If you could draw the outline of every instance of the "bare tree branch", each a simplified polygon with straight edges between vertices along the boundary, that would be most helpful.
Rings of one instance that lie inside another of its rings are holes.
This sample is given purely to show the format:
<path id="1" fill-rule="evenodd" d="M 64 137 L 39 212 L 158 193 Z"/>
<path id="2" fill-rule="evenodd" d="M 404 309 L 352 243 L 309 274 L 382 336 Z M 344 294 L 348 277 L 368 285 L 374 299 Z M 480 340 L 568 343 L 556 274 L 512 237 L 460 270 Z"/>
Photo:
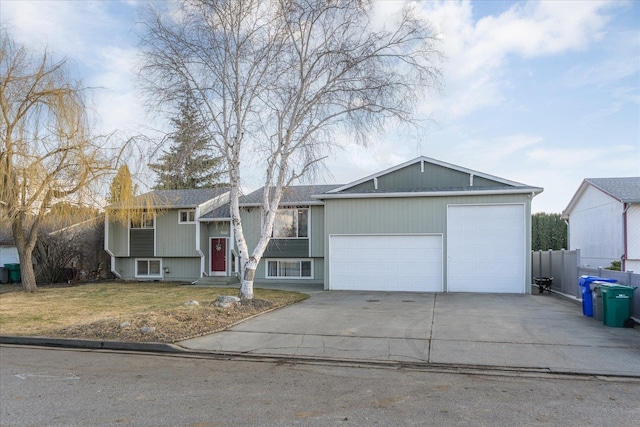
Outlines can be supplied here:
<path id="1" fill-rule="evenodd" d="M 382 131 L 391 120 L 414 124 L 412 113 L 425 90 L 439 87 L 440 72 L 437 66 L 441 55 L 435 47 L 435 38 L 427 22 L 420 19 L 410 7 L 403 10 L 396 22 L 388 22 L 385 30 L 372 29 L 371 15 L 374 5 L 372 1 L 334 0 L 183 0 L 176 11 L 147 10 L 142 45 L 145 61 L 141 73 L 150 105 L 154 106 L 175 105 L 179 97 L 178 89 L 187 88 L 198 101 L 202 118 L 207 122 L 212 142 L 228 162 L 231 191 L 230 212 L 242 268 L 241 297 L 252 298 L 255 270 L 270 239 L 279 203 L 286 187 L 312 173 L 321 163 L 337 132 L 349 131 L 359 141 L 365 143 L 372 131 Z M 262 224 L 261 237 L 254 248 L 247 248 L 238 204 L 242 175 L 249 152 L 263 155 L 259 166 L 263 171 Z"/>
<path id="2" fill-rule="evenodd" d="M 23 289 L 30 291 L 37 290 L 32 261 L 32 256 L 42 223 L 54 204 L 63 201 L 69 206 L 90 196 L 93 184 L 112 171 L 112 167 L 100 144 L 100 140 L 92 135 L 86 112 L 83 89 L 72 80 L 66 67 L 66 61 L 52 62 L 46 52 L 39 56 L 31 53 L 25 48 L 15 44 L 7 34 L 3 34 L 0 40 L 0 111 L 1 115 L 0 128 L 2 146 L 0 152 L 0 222 L 4 225 L 10 224 L 20 260 Z"/>

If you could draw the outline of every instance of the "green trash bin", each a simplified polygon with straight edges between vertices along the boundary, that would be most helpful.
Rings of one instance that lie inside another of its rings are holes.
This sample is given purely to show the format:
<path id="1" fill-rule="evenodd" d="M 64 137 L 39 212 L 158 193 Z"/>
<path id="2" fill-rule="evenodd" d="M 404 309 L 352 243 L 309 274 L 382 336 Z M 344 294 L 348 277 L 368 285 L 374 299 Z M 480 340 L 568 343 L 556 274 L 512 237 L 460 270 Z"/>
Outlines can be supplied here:
<path id="1" fill-rule="evenodd" d="M 8 277 L 9 275 L 9 282 L 19 283 L 21 281 L 20 264 L 4 264 L 5 268 L 9 271 Z"/>
<path id="2" fill-rule="evenodd" d="M 635 287 L 613 284 L 603 284 L 600 285 L 603 303 L 603 321 L 604 325 L 612 327 L 624 327 L 624 323 L 626 319 L 630 318 L 631 314 L 631 303 Z"/>

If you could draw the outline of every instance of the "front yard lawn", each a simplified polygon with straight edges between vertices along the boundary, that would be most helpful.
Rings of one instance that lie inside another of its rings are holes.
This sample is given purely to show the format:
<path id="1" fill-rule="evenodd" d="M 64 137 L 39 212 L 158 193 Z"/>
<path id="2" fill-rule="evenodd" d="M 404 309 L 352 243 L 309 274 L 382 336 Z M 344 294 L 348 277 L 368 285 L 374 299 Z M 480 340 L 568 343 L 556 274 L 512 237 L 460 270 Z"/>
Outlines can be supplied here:
<path id="1" fill-rule="evenodd" d="M 308 295 L 292 292 L 261 289 L 255 289 L 254 299 L 228 308 L 216 307 L 214 303 L 217 297 L 223 295 L 237 295 L 237 288 L 206 288 L 167 283 L 139 283 L 105 282 L 58 288 L 40 288 L 35 294 L 18 291 L 2 293 L 0 297 L 0 335 L 37 336 L 107 340 L 170 343 L 224 329 L 241 320 L 271 309 L 284 306 L 306 299 Z M 184 306 L 185 301 L 197 301 L 199 305 Z"/>

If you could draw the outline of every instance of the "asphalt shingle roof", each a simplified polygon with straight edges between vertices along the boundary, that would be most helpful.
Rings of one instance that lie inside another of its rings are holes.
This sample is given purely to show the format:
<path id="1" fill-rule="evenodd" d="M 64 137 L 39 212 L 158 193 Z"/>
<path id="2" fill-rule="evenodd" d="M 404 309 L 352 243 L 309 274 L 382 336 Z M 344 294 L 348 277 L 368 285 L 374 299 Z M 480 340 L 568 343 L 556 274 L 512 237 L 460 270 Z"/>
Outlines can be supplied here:
<path id="1" fill-rule="evenodd" d="M 334 184 L 332 185 L 301 185 L 288 187 L 283 194 L 281 201 L 281 204 L 300 203 L 314 203 L 318 202 L 310 196 L 318 195 L 339 187 L 343 185 L 339 184 Z M 260 204 L 262 200 L 263 187 L 247 195 L 243 196 L 240 200 L 240 205 L 251 205 Z"/>
<path id="2" fill-rule="evenodd" d="M 151 197 L 153 207 L 160 208 L 180 208 L 195 207 L 205 202 L 223 194 L 229 191 L 225 186 L 218 188 L 192 189 L 168 190 L 156 190 L 136 197 L 135 200 L 140 200 L 142 207 L 147 203 L 143 203 L 147 198 Z M 116 208 L 117 204 L 111 206 Z"/>
<path id="3" fill-rule="evenodd" d="M 624 177 L 620 178 L 587 178 L 585 181 L 623 202 L 640 202 L 640 177 Z"/>
<path id="4" fill-rule="evenodd" d="M 230 218 L 230 207 L 228 203 L 227 203 L 201 216 L 200 218 L 205 219 L 213 219 L 226 218 Z"/>

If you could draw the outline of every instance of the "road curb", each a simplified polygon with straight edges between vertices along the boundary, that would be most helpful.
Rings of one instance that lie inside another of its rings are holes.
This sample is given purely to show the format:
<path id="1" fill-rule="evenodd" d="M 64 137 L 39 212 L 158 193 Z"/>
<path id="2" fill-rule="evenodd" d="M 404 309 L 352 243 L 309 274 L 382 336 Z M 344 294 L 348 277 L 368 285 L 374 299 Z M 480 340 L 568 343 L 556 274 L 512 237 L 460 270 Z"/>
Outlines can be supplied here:
<path id="1" fill-rule="evenodd" d="M 119 350 L 147 352 L 180 353 L 185 353 L 184 349 L 176 345 L 161 343 L 151 343 L 129 342 L 94 340 L 74 339 L 39 337 L 5 336 L 0 336 L 0 344 L 7 344 L 37 346 L 69 348 L 92 349 Z"/>
<path id="2" fill-rule="evenodd" d="M 173 344 L 107 341 L 38 337 L 0 336 L 0 344 L 49 347 L 76 349 L 123 351 L 174 354 L 224 360 L 239 360 L 259 362 L 270 362 L 298 364 L 325 364 L 379 368 L 408 369 L 452 373 L 478 374 L 485 375 L 508 375 L 527 376 L 550 375 L 561 377 L 616 378 L 640 380 L 640 376 L 623 372 L 594 372 L 587 369 L 581 370 L 567 370 L 547 367 L 505 366 L 459 364 L 381 360 L 333 358 L 271 354 L 246 353 L 190 349 Z"/>

